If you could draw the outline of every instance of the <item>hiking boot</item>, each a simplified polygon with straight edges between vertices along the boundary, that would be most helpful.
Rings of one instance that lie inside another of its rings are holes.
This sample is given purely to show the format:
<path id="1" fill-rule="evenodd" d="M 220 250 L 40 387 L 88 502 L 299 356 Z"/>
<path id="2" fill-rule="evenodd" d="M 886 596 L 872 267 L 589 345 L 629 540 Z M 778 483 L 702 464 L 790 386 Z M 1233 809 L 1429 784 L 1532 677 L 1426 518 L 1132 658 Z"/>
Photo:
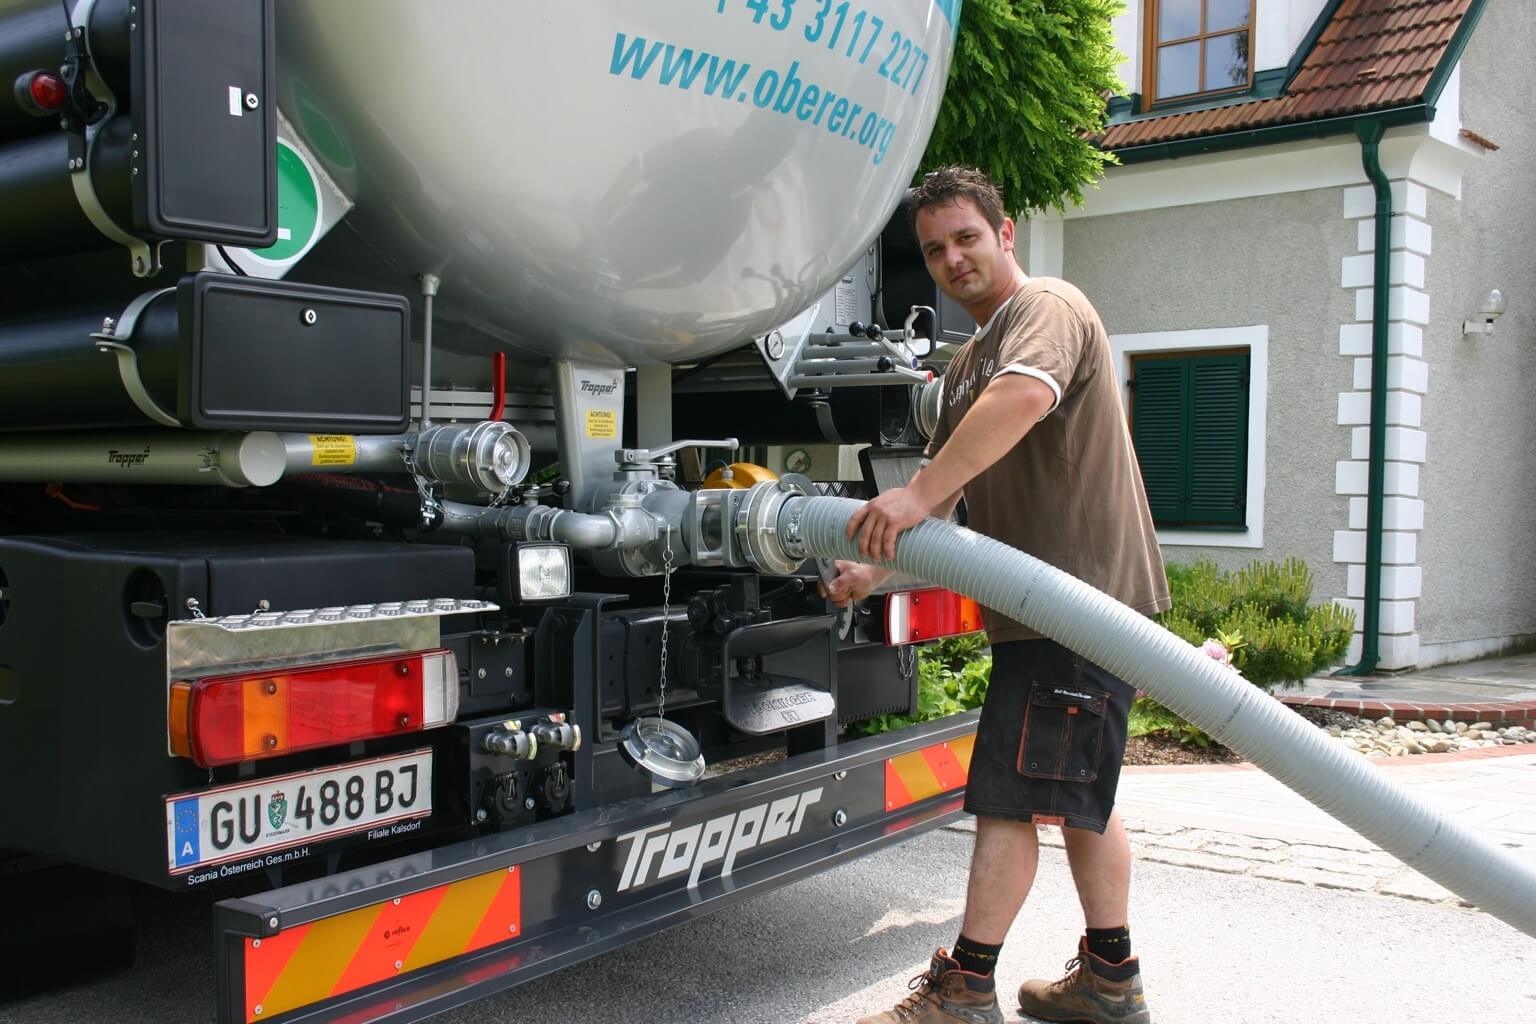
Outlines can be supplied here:
<path id="1" fill-rule="evenodd" d="M 1018 995 L 1021 1013 L 1049 1022 L 1080 1022 L 1084 1024 L 1151 1024 L 1150 1012 L 1146 1008 L 1137 958 L 1131 957 L 1119 964 L 1112 964 L 1090 953 L 1084 940 L 1080 942 L 1078 955 L 1066 963 L 1067 976 L 1053 982 L 1034 980 L 1025 982 L 1020 988 Z"/>
<path id="2" fill-rule="evenodd" d="M 916 976 L 908 983 L 913 992 L 891 1010 L 861 1019 L 857 1024 L 1003 1024 L 1004 1019 L 995 995 L 993 978 L 961 970 L 957 962 L 942 948 L 935 953 L 927 972 Z"/>

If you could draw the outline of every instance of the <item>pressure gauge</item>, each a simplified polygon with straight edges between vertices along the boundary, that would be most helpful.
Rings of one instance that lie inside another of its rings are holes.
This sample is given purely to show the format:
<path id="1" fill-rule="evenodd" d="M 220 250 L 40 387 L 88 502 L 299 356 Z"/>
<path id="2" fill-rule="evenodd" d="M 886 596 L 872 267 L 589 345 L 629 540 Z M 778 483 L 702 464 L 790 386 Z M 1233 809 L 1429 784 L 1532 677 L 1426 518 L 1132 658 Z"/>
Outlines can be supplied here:
<path id="1" fill-rule="evenodd" d="M 803 449 L 794 449 L 785 456 L 784 466 L 787 472 L 806 474 L 811 470 L 812 460 L 810 453 Z"/>

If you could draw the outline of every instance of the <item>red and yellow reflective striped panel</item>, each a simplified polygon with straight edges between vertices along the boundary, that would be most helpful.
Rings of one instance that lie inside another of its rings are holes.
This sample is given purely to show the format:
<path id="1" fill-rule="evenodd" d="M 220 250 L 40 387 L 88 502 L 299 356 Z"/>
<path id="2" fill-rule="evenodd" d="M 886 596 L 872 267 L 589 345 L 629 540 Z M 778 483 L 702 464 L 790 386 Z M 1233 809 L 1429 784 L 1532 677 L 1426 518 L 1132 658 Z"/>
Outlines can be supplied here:
<path id="1" fill-rule="evenodd" d="M 251 1024 L 271 1019 L 276 1015 L 512 939 L 521 934 L 521 873 L 516 865 L 295 927 L 264 939 L 245 940 L 245 1020 Z"/>
<path id="2" fill-rule="evenodd" d="M 975 741 L 974 733 L 960 738 L 926 747 L 887 759 L 885 763 L 885 809 L 889 812 L 938 794 L 952 791 L 965 785 Z"/>

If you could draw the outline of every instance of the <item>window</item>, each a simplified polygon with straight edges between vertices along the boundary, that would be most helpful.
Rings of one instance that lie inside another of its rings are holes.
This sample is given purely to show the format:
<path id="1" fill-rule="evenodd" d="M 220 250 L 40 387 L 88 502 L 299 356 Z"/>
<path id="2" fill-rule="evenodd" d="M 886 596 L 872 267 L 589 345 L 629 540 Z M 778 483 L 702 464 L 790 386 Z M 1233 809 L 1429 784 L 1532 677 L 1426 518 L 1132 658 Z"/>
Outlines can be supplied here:
<path id="1" fill-rule="evenodd" d="M 1149 106 L 1163 102 L 1243 90 L 1251 87 L 1252 46 L 1251 31 L 1255 0 L 1148 0 L 1146 29 L 1147 53 L 1144 92 Z"/>
<path id="2" fill-rule="evenodd" d="M 1131 432 L 1155 526 L 1216 530 L 1241 530 L 1247 527 L 1250 354 L 1248 350 L 1225 350 L 1147 354 L 1131 356 L 1130 405 Z"/>

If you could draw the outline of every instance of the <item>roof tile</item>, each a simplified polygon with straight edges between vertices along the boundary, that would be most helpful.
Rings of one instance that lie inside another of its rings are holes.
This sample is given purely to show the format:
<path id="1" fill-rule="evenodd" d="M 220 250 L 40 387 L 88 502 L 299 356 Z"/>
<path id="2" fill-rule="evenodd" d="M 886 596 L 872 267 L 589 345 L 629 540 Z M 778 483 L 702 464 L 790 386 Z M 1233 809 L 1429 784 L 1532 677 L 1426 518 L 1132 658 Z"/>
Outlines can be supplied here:
<path id="1" fill-rule="evenodd" d="M 1097 142 L 1103 148 L 1112 150 L 1341 115 L 1389 109 L 1421 102 L 1431 79 L 1473 0 L 1343 0 L 1283 95 L 1208 109 L 1137 119 L 1108 127 Z"/>

